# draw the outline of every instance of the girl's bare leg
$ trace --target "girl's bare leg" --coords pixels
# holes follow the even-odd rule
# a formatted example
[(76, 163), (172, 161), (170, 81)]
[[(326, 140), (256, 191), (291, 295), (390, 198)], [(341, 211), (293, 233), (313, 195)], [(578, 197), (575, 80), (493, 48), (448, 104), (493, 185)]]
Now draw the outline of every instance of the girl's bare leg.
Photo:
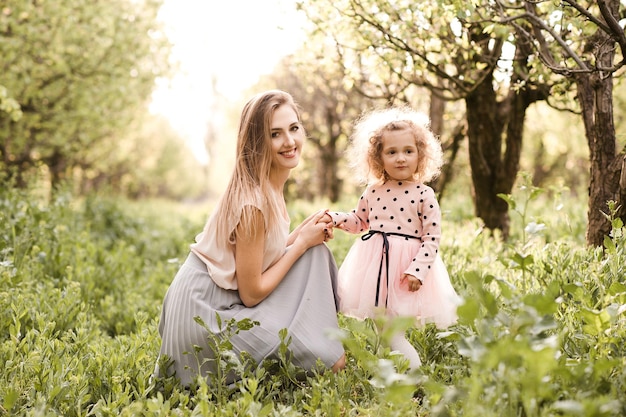
[(398, 351), (404, 355), (408, 361), (411, 369), (416, 369), (420, 367), (422, 363), (419, 355), (415, 348), (411, 344), (406, 338), (403, 331), (395, 334), (392, 338), (391, 343), (391, 349)]

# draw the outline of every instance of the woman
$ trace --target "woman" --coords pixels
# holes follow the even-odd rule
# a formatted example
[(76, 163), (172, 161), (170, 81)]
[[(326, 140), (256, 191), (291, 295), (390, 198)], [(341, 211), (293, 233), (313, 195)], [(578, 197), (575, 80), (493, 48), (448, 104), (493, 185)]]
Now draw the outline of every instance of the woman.
[[(289, 219), (282, 190), (291, 170), (298, 165), (306, 134), (301, 123), (299, 109), (291, 96), (284, 91), (273, 90), (256, 95), (245, 106), (241, 116), (238, 137), (236, 166), (226, 190), (204, 228), (191, 246), (191, 252), (174, 279), (164, 299), (159, 330), (162, 340), (160, 356), (170, 358), (174, 363), (160, 374), (175, 375), (183, 385), (189, 385), (198, 374), (207, 377), (216, 371), (215, 350), (210, 341), (223, 336), (225, 321), (249, 319), (260, 323), (249, 330), (241, 331), (229, 338), (236, 355), (245, 351), (259, 364), (266, 358), (276, 358), (281, 342), (279, 335), (280, 329), (287, 329), (293, 363), (307, 370), (313, 370), (318, 359), (334, 371), (342, 369), (346, 363), (342, 342), (327, 338), (327, 330), (338, 328), (335, 298), (337, 268), (331, 253), (323, 243), (332, 235), (328, 224), (320, 221), (326, 212), (321, 211), (310, 216), (289, 235)], [(205, 326), (197, 324), (195, 317), (201, 318)], [(227, 384), (238, 376), (229, 375)], [(218, 324), (216, 313), (220, 317), (222, 325)]]

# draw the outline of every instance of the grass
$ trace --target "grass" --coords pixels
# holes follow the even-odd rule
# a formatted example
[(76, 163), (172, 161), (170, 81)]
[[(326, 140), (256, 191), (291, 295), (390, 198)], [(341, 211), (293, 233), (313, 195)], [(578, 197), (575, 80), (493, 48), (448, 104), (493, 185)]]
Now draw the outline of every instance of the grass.
[[(442, 331), (429, 326), (423, 329), (407, 328), (409, 340), (417, 347), (425, 365), (418, 371), (406, 372), (407, 364), (385, 346), (386, 334), (379, 333), (380, 323), (339, 317), (348, 356), (347, 370), (336, 375), (326, 371), (305, 378), (289, 361), (288, 341), (284, 342), (281, 359), (252, 370), (245, 368), (245, 358), (224, 358), (222, 367), (246, 369), (243, 380), (232, 388), (201, 379), (192, 390), (183, 389), (170, 379), (151, 379), (160, 342), (156, 329), (163, 295), (187, 251), (188, 245), (202, 226), (210, 208), (161, 202), (133, 202), (99, 195), (79, 200), (59, 192), (52, 201), (43, 201), (32, 193), (8, 189), (0, 190), (0, 364), (0, 416), (133, 416), (137, 415), (302, 416), (613, 416), (626, 415), (626, 257), (622, 223), (608, 215), (613, 224), (613, 236), (602, 249), (584, 246), (585, 206), (568, 195), (535, 189), (523, 182), (508, 199), (512, 218), (512, 239), (505, 243), (491, 237), (468, 212), (468, 201), (443, 201), (444, 229), (441, 251), (455, 288), (465, 300), (459, 311), (460, 323)], [(356, 237), (338, 231), (330, 246), (339, 264)], [(297, 202), (289, 204), (294, 222), (325, 204)], [(330, 208), (352, 209), (349, 200)], [(402, 321), (392, 324), (407, 327)]]

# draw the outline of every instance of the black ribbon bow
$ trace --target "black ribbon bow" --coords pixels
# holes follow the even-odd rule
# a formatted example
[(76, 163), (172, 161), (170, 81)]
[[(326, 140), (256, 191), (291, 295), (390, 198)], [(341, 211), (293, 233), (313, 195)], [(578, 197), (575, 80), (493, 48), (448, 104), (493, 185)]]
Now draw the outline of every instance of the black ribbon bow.
[(364, 242), (376, 234), (381, 234), (383, 238), (383, 252), (379, 267), (376, 292), (375, 306), (379, 306), (380, 287), (381, 285), (383, 260), (385, 261), (386, 271), (387, 291), (385, 301), (385, 307), (387, 307), (388, 298), (389, 282), (388, 273), (389, 275), (389, 259), (388, 255), (389, 251), (389, 245), (388, 236), (396, 236), (403, 237), (406, 239), (421, 239), (421, 237), (399, 233), (391, 232), (386, 232), (378, 230), (370, 230), (365, 234), (360, 237)]

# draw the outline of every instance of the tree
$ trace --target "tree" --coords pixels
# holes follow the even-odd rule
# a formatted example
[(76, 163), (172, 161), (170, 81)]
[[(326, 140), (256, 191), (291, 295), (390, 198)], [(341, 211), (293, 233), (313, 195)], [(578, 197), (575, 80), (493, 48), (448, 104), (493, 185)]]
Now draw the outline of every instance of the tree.
[[(333, 45), (315, 41), (310, 39), (306, 47), (283, 59), (266, 81), (274, 86), (290, 92), (295, 98), (302, 109), (302, 118), (308, 137), (305, 152), (313, 154), (313, 159), (304, 158), (303, 165), (310, 165), (294, 174), (292, 180), (298, 184), (293, 190), (295, 195), (300, 198), (326, 197), (332, 202), (337, 202), (343, 190), (343, 181), (340, 174), (340, 164), (347, 147), (352, 124), (364, 111), (376, 105), (376, 101), (366, 98), (345, 84), (346, 80)], [(310, 65), (315, 61), (315, 66)]]
[(0, 14), (0, 81), (10, 92), (21, 108), (22, 118), (15, 120), (0, 112), (0, 169), (15, 177), (18, 185), (24, 185), (29, 174), (42, 165), (46, 167), (54, 185), (68, 176), (76, 166), (85, 169), (98, 163), (98, 157), (116, 149), (124, 131), (135, 117), (145, 111), (156, 77), (165, 75), (168, 69), (169, 46), (160, 30), (157, 18), (160, 0), (100, 0), (89, 2), (70, 0), (59, 2), (9, 0), (4, 2)]
[[(467, 13), (467, 3), (458, 4), (437, 2), (426, 2), (367, 0), (313, 0), (299, 3), (317, 29), (335, 40), (342, 53), (347, 74), (366, 95), (377, 96), (386, 92), (390, 99), (411, 85), (428, 88), (434, 96), (450, 101), (461, 100), (465, 101), (471, 171), (474, 188), (475, 211), (489, 229), (500, 229), (504, 238), (509, 235), (508, 205), (497, 194), (510, 194), (518, 172), (526, 109), (533, 103), (546, 98), (549, 87), (545, 81), (529, 79), (528, 68), (531, 50), (524, 45), (515, 44), (514, 33), (490, 31), (491, 22), (471, 19), (471, 13)], [(463, 130), (456, 129), (452, 137)], [(506, 49), (514, 44), (518, 47)]]
[(574, 84), (578, 105), (581, 109), (590, 155), (590, 175), (588, 213), (587, 244), (599, 246), (612, 229), (606, 218), (609, 200), (616, 201), (619, 208), (617, 215), (626, 221), (626, 142), (622, 150), (618, 151), (615, 129), (613, 99), (614, 76), (624, 73), (626, 44), (622, 17), (626, 12), (626, 5), (617, 0), (584, 1), (564, 0), (560, 2), (542, 1), (494, 2), (492, 11), (499, 19), (499, 23), (515, 29), (523, 43), (529, 46), (540, 60), (534, 63), (536, 70), (543, 73), (550, 72), (566, 78)]

